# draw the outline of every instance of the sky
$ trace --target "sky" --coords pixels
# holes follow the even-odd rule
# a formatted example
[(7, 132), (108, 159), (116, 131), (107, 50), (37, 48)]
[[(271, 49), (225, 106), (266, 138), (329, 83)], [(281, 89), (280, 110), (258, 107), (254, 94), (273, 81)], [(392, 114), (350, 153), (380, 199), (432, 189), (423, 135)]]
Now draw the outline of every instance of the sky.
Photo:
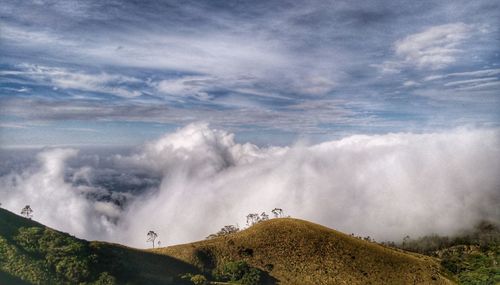
[(238, 140), (255, 142), (260, 145), (286, 145), (303, 138), (319, 142), (355, 134), (385, 134), (393, 132), (427, 133), (452, 129), (459, 127), (496, 128), (500, 122), (500, 3), (494, 0), (466, 1), (109, 1), (3, 0), (0, 6), (0, 147), (56, 146), (61, 145), (136, 145), (174, 131), (191, 123), (203, 122), (236, 134)]
[(150, 229), (159, 232), (163, 245), (200, 240), (229, 223), (244, 227), (246, 215), (282, 207), (290, 216), (316, 222), (348, 233), (388, 240), (432, 234), (454, 235), (470, 229), (482, 221), (500, 222), (500, 111), (500, 3), (496, 0), (452, 1), (102, 1), (1, 0), (0, 11), (0, 206), (17, 213), (28, 203), (34, 209), (34, 220), (83, 238), (105, 240), (140, 247), (146, 246), (145, 235)]

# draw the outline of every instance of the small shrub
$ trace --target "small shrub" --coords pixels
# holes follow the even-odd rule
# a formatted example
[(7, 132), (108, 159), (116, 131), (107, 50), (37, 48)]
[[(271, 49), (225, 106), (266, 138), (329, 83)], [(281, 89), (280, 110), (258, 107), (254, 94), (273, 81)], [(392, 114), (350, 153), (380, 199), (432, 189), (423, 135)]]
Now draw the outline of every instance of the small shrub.
[(223, 265), (222, 269), (213, 273), (214, 278), (219, 281), (232, 282), (245, 285), (255, 285), (259, 284), (261, 277), (261, 272), (259, 269), (252, 267), (245, 261), (239, 260), (241, 261), (234, 261), (228, 262)]
[(95, 284), (93, 285), (114, 285), (116, 284), (116, 280), (115, 277), (114, 277), (107, 272), (102, 272), (104, 273), (101, 273), (97, 281), (93, 283)]
[(261, 271), (255, 268), (250, 268), (243, 276), (240, 281), (242, 285), (258, 285), (260, 281), (261, 275)]
[(248, 264), (244, 261), (237, 261), (233, 262), (229, 262), (224, 265), (223, 274), (228, 277), (229, 281), (237, 281), (241, 279), (244, 275), (244, 274), (248, 272), (250, 268)]
[(194, 285), (204, 285), (208, 284), (206, 277), (202, 275), (198, 274), (191, 277), (190, 280)]

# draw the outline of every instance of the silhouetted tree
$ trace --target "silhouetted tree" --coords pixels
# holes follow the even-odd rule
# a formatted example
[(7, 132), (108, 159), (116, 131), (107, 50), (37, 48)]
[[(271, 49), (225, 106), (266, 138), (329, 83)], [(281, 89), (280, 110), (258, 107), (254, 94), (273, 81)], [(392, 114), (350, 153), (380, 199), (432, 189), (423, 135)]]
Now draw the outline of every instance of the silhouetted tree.
[(205, 239), (210, 239), (222, 236), (225, 236), (229, 234), (237, 232), (240, 230), (237, 226), (231, 225), (227, 225), (222, 228), (216, 233), (215, 234), (211, 234)]
[(247, 215), (247, 226), (251, 226), (259, 222), (260, 220), (259, 214), (255, 213), (251, 213)]
[(21, 214), (21, 215), (29, 219), (31, 219), (33, 215), (32, 216), (33, 211), (29, 205), (27, 205), (22, 209)]
[(404, 249), (407, 245), (408, 247), (408, 245), (410, 241), (410, 236), (408, 235), (403, 238), (402, 246)]
[(262, 212), (260, 216), (260, 221), (264, 221), (269, 220), (269, 215), (268, 215), (264, 212)]
[(221, 235), (225, 235), (237, 232), (239, 231), (239, 228), (237, 226), (231, 225), (227, 225), (223, 227), (219, 232)]
[(156, 238), (158, 237), (157, 233), (156, 233), (153, 231), (149, 231), (147, 234), (147, 242), (152, 242), (153, 248), (154, 248)]
[(283, 210), (280, 208), (275, 208), (270, 212), (272, 212), (275, 217), (275, 218), (279, 218), (283, 217)]

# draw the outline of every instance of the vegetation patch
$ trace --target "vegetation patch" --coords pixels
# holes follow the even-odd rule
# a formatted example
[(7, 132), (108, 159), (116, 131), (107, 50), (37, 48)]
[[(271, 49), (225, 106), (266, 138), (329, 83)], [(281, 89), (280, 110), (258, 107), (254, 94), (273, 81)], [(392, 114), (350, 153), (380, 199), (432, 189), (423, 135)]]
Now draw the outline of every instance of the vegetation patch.
[(385, 243), (388, 245), (406, 250), (439, 258), (443, 267), (451, 273), (459, 284), (476, 285), (482, 284), (487, 285), (500, 283), (500, 230), (495, 224), (487, 222), (481, 222), (472, 230), (465, 232), (453, 237), (434, 235), (425, 236), (415, 239), (410, 238), (409, 236), (405, 237), (401, 243)]
[(78, 284), (82, 285), (141, 284), (193, 284), (179, 278), (182, 273), (190, 272), (194, 274), (198, 272), (195, 267), (170, 257), (117, 245), (99, 242), (89, 242), (46, 227), (27, 218), (23, 218), (0, 208), (0, 284)]

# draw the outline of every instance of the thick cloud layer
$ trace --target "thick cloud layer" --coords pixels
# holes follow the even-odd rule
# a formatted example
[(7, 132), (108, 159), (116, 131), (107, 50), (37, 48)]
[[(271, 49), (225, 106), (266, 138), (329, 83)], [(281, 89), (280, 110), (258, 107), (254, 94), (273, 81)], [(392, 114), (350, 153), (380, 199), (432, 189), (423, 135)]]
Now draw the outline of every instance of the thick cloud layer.
[[(471, 227), (479, 221), (485, 219), (496, 222), (500, 220), (500, 134), (498, 130), (482, 130), (460, 129), (440, 133), (418, 134), (405, 133), (369, 136), (365, 135), (353, 136), (312, 146), (298, 144), (290, 147), (260, 148), (252, 144), (236, 144), (233, 135), (220, 130), (214, 130), (203, 124), (193, 124), (145, 145), (130, 155), (114, 155), (110, 161), (116, 172), (142, 172), (159, 178), (161, 182), (140, 193), (115, 193), (91, 183), (75, 183), (89, 178), (96, 170), (90, 165), (81, 165), (68, 176), (65, 161), (77, 155), (77, 151), (69, 149), (50, 149), (38, 154), (38, 163), (21, 173), (5, 175), (0, 180), (2, 205), (17, 212), (24, 204), (30, 204), (35, 211), (35, 219), (54, 227), (90, 239), (104, 239), (141, 247), (145, 246), (145, 235), (148, 230), (157, 231), (164, 245), (201, 239), (224, 225), (237, 223), (243, 227), (246, 213), (268, 211), (276, 207), (282, 208), (291, 216), (311, 220), (346, 232), (372, 236), (378, 240), (399, 239), (405, 235), (417, 236), (430, 233), (451, 234)], [(121, 199), (128, 203), (115, 203)]]

